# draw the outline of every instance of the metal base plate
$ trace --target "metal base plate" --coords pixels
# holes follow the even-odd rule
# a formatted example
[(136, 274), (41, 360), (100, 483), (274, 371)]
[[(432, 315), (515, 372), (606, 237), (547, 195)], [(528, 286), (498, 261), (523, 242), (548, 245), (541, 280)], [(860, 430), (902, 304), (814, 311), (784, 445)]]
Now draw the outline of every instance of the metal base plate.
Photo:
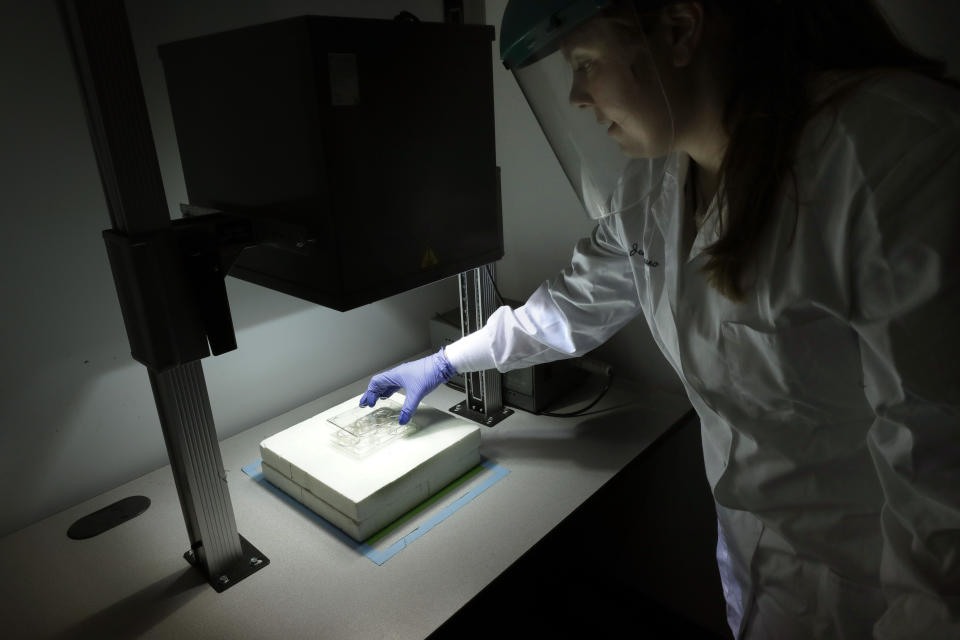
[[(242, 558), (220, 576), (207, 576), (209, 584), (214, 588), (216, 592), (221, 593), (240, 581), (267, 566), (270, 561), (242, 536), (238, 534), (242, 550)], [(188, 550), (184, 555), (185, 559), (196, 568), (203, 571), (193, 550)]]
[(475, 408), (470, 408), (465, 400), (450, 408), (450, 411), (462, 417), (489, 427), (493, 427), (501, 421), (515, 412), (511, 409), (504, 408), (494, 413), (489, 415)]

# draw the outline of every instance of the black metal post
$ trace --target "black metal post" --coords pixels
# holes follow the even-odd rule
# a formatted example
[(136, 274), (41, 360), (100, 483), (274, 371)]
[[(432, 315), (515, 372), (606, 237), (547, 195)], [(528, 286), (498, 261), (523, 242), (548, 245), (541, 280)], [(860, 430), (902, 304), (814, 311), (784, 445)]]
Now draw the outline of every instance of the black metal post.
[[(123, 0), (60, 0), (59, 4), (84, 99), (86, 113), (113, 228), (112, 234), (129, 240), (140, 271), (153, 271), (153, 277), (180, 277), (165, 271), (171, 263), (153, 259), (149, 249), (139, 252), (137, 240), (169, 232), (171, 224), (125, 8)], [(219, 592), (269, 563), (267, 559), (238, 534), (200, 360), (205, 354), (194, 349), (171, 351), (189, 356), (163, 365), (147, 366), (191, 546), (184, 556), (206, 574), (211, 585)], [(131, 344), (137, 341), (133, 333), (146, 332), (137, 325), (144, 309), (163, 309), (174, 318), (192, 314), (179, 309), (185, 298), (174, 295), (157, 300), (155, 292), (142, 291), (121, 301)], [(178, 324), (172, 321), (159, 338), (175, 342)], [(110, 254), (119, 289), (123, 261)], [(132, 296), (141, 314), (127, 304)]]

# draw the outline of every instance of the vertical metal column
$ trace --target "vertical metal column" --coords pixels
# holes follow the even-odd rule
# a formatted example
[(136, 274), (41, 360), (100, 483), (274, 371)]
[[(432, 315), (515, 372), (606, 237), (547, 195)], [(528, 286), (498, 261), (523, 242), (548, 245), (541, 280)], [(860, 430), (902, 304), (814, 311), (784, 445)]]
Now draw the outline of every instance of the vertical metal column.
[[(452, 411), (472, 420), (491, 427), (514, 412), (503, 407), (502, 376), (496, 369), (464, 373), (466, 400), (451, 408)], [(495, 289), (491, 275), (494, 264), (459, 273), (459, 287), (462, 335), (467, 335), (481, 328), (496, 308)], [(484, 0), (445, 0), (444, 7), (447, 21), (470, 24), (486, 24), (485, 4)], [(497, 172), (498, 193), (497, 202), (500, 206), (498, 167)]]
[[(60, 11), (72, 51), (113, 229), (118, 233), (132, 237), (168, 229), (171, 224), (123, 0), (60, 0)], [(269, 563), (266, 559), (238, 534), (201, 365), (199, 360), (159, 370), (148, 370), (191, 546), (185, 557), (205, 572), (211, 585), (219, 592)]]
[(187, 528), (193, 554), (197, 563), (220, 583), (220, 576), (227, 576), (232, 566), (242, 559), (243, 554), (228, 488), (201, 363), (197, 361), (158, 372), (150, 371), (150, 379)]
[[(462, 333), (467, 335), (480, 329), (495, 308), (494, 289), (490, 278), (483, 268), (477, 268), (460, 274), (459, 281)], [(467, 399), (471, 409), (488, 415), (502, 408), (501, 374), (495, 370), (465, 373)]]
[[(502, 374), (494, 369), (464, 374), (467, 399), (450, 410), (488, 426), (493, 426), (514, 412), (503, 407), (502, 392)], [(495, 289), (486, 266), (459, 273), (460, 306), (462, 333), (467, 335), (480, 329), (496, 308)]]

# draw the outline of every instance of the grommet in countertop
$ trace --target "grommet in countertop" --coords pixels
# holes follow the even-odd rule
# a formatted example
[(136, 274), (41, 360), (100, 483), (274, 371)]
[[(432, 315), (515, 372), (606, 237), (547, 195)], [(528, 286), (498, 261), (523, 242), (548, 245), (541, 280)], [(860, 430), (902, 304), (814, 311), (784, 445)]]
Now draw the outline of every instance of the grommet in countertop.
[(69, 527), (67, 534), (69, 538), (78, 540), (91, 538), (117, 526), (143, 513), (150, 506), (150, 499), (144, 496), (132, 496), (120, 500), (83, 517), (76, 521)]

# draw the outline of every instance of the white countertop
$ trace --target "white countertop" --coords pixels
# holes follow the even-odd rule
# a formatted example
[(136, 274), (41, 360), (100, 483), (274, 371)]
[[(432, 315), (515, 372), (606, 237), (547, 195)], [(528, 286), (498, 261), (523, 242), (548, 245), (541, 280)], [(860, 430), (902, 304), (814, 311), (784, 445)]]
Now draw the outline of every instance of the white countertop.
[[(262, 439), (364, 391), (367, 377), (220, 443), (239, 532), (271, 560), (269, 566), (218, 595), (181, 557), (187, 546), (186, 530), (169, 465), (0, 539), (0, 609), (7, 637), (284, 638), (423, 638), (436, 629), (674, 424), (690, 407), (685, 398), (633, 389), (618, 383), (591, 412), (614, 406), (613, 410), (577, 418), (550, 418), (519, 411), (482, 434), (481, 455), (510, 470), (508, 475), (380, 567), (247, 477), (240, 468), (259, 459), (258, 444)], [(76, 519), (129, 495), (147, 495), (152, 504), (144, 514), (96, 537), (79, 541), (68, 539), (65, 531)], [(463, 394), (443, 386), (426, 398), (425, 403), (446, 411), (463, 398)]]

